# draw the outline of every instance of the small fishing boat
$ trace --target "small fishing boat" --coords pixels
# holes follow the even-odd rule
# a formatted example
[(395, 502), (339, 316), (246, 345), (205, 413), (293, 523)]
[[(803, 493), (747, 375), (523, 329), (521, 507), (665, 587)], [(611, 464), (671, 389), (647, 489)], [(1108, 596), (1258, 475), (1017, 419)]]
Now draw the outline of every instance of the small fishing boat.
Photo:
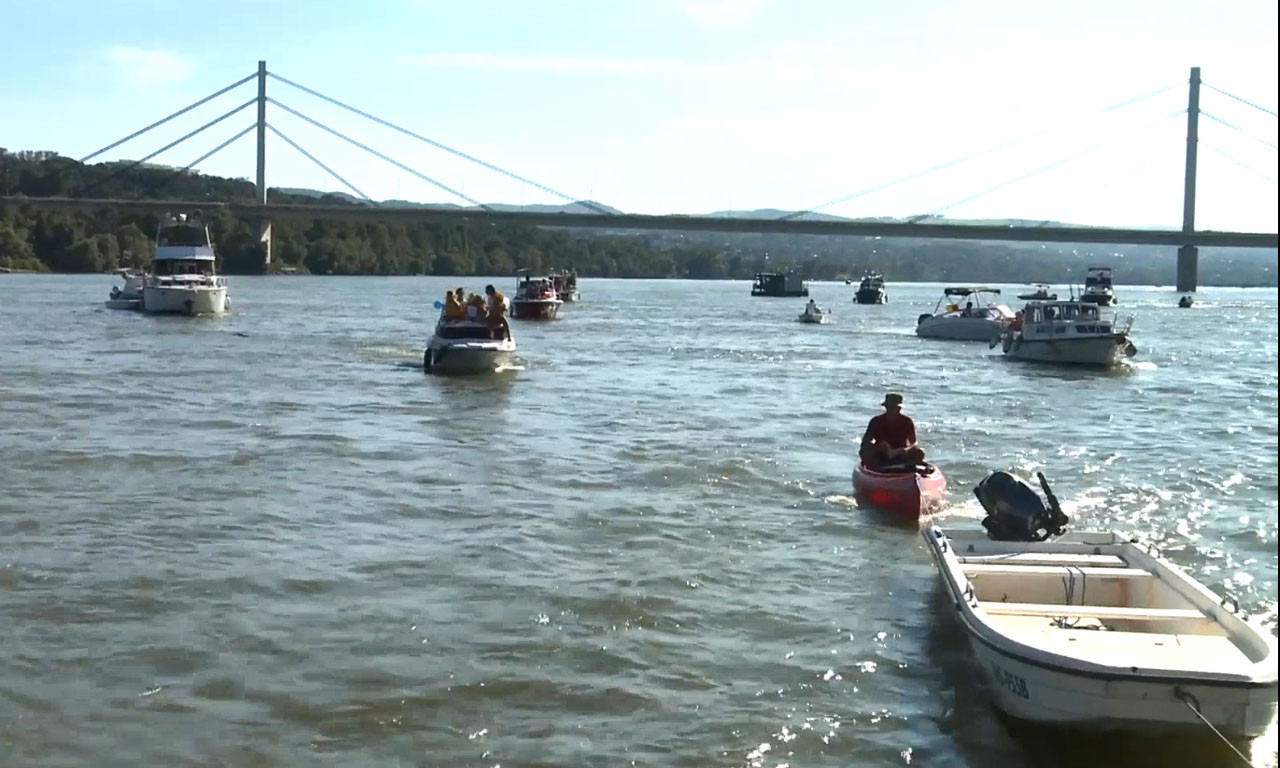
[(998, 303), (993, 299), (1000, 294), (1000, 289), (986, 286), (952, 286), (946, 288), (932, 313), (921, 314), (918, 318), (916, 332), (919, 337), (950, 340), (987, 341), (998, 339), (1014, 318), (1014, 312), (1008, 307)]
[(798, 316), (798, 321), (802, 323), (817, 324), (828, 324), (831, 320), (832, 314), (830, 310), (823, 310), (818, 307), (812, 298), (806, 306), (804, 311)]
[(512, 317), (520, 319), (550, 320), (556, 318), (564, 300), (558, 297), (554, 283), (550, 277), (537, 277), (523, 274), (517, 278), (516, 290), (510, 304), (510, 313)]
[(877, 271), (870, 270), (865, 273), (855, 294), (854, 301), (859, 304), (873, 305), (887, 303), (887, 292), (885, 287), (883, 275)]
[(1154, 551), (1113, 532), (1073, 532), (1048, 541), (1066, 522), (1041, 475), (1052, 509), (1046, 509), (1029, 485), (1006, 473), (995, 473), (974, 490), (990, 515), (982, 524), (988, 530), (952, 531), (930, 524), (921, 532), (994, 704), (1012, 717), (1047, 725), (1156, 729), (1202, 728), (1205, 720), (1228, 737), (1257, 737), (1273, 725), (1277, 711), (1277, 643), (1266, 628), (1242, 616), (1231, 598), (1221, 598)]
[(1195, 302), (1193, 297), (1189, 295), (1185, 295), (1179, 299), (1178, 304), (1179, 308), (1189, 308), (1193, 307)]
[(940, 509), (945, 502), (947, 487), (946, 479), (941, 470), (931, 464), (925, 464), (914, 467), (870, 469), (860, 463), (855, 466), (852, 477), (855, 497), (859, 504), (887, 512), (906, 521), (915, 521)]
[(113, 286), (105, 306), (111, 309), (134, 310), (140, 310), (143, 297), (142, 289), (146, 279), (146, 273), (128, 268), (121, 268), (114, 271), (124, 280), (122, 285)]
[(1026, 293), (1017, 295), (1020, 300), (1033, 300), (1052, 301), (1057, 299), (1056, 293), (1050, 293), (1050, 285), (1043, 283), (1033, 283), (1032, 285), (1036, 290)]
[(999, 339), (992, 341), (990, 346), (1000, 343), (1006, 356), (1014, 360), (1108, 367), (1118, 364), (1122, 356), (1131, 357), (1137, 354), (1137, 348), (1129, 339), (1133, 318), (1129, 317), (1124, 324), (1117, 323), (1108, 312), (1105, 316), (1097, 305), (1080, 301), (1060, 301), (1056, 302), (1029, 302), (1015, 321)]
[(455, 374), (477, 374), (492, 373), (513, 362), (516, 346), (513, 335), (503, 339), (493, 339), (493, 329), (487, 324), (470, 320), (446, 320), (442, 314), (424, 353), (423, 365), (426, 373), (450, 375)]
[(1090, 267), (1087, 271), (1083, 290), (1080, 295), (1080, 300), (1102, 306), (1111, 306), (1117, 302), (1112, 283), (1112, 269), (1108, 267)]

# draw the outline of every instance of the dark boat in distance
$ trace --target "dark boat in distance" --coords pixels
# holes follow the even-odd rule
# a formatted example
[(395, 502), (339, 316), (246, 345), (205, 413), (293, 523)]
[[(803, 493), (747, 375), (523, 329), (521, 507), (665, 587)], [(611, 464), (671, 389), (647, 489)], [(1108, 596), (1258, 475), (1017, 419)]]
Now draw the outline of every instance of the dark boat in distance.
[(1100, 306), (1110, 306), (1117, 303), (1113, 288), (1112, 277), (1112, 271), (1110, 267), (1089, 267), (1086, 273), (1084, 289), (1079, 298), (1080, 301), (1096, 304)]
[(872, 305), (887, 303), (887, 292), (885, 288), (883, 275), (877, 271), (869, 270), (864, 275), (854, 297), (855, 303)]
[(1033, 283), (1032, 285), (1036, 290), (1032, 292), (1025, 293), (1017, 295), (1019, 299), (1024, 300), (1056, 301), (1057, 297), (1056, 293), (1049, 293), (1050, 285), (1043, 283)]
[(782, 297), (809, 297), (809, 291), (807, 283), (798, 275), (791, 271), (784, 273), (756, 273), (751, 292), (751, 296)]
[(552, 278), (540, 276), (536, 277), (521, 273), (518, 277), (515, 293), (510, 303), (510, 312), (512, 317), (519, 319), (550, 320), (556, 318), (563, 301), (558, 297)]

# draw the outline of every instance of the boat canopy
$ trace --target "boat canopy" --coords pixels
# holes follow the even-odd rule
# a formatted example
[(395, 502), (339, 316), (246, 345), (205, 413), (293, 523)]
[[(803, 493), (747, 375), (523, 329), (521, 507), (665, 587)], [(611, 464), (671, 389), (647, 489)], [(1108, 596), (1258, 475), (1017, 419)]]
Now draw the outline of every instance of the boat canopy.
[(965, 296), (977, 293), (985, 293), (1000, 294), (1000, 288), (981, 286), (954, 286), (944, 288), (944, 295), (949, 296)]

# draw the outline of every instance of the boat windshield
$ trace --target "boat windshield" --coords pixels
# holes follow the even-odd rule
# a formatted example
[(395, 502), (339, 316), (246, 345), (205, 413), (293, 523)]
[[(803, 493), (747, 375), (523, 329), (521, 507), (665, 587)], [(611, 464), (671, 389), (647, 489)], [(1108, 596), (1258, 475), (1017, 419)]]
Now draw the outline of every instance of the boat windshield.
[(195, 275), (212, 276), (214, 272), (214, 262), (209, 260), (160, 259), (154, 263), (154, 275), (159, 276), (182, 275)]

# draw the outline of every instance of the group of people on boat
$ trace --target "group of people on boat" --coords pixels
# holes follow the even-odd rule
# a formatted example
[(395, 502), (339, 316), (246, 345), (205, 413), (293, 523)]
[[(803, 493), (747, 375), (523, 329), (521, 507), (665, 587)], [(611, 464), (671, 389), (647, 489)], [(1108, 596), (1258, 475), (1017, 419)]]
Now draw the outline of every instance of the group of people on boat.
[(442, 317), (445, 322), (471, 322), (487, 325), (494, 339), (511, 339), (510, 327), (506, 318), (508, 307), (505, 296), (490, 284), (485, 286), (483, 297), (474, 293), (467, 295), (461, 287), (446, 293)]

